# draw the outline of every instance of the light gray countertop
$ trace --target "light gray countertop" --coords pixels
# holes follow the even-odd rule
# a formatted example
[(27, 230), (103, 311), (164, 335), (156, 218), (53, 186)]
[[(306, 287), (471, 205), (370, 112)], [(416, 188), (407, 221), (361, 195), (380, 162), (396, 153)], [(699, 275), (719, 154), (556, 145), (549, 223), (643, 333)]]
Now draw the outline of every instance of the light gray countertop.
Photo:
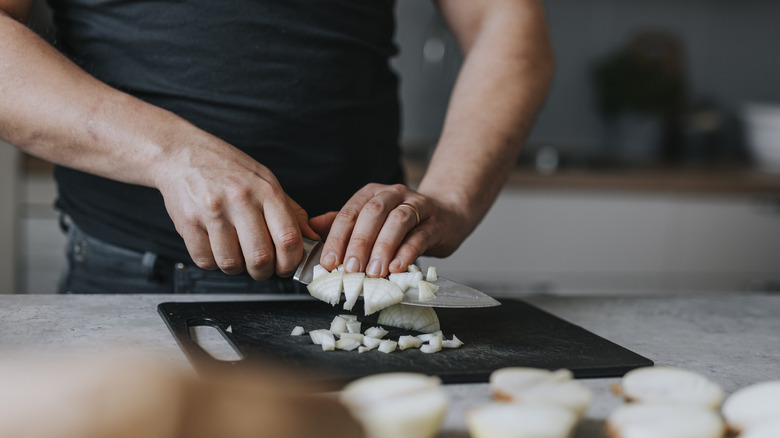
[[(525, 297), (526, 301), (655, 361), (656, 365), (675, 366), (700, 373), (723, 386), (727, 393), (756, 382), (780, 379), (780, 294), (733, 293), (630, 297)], [(123, 346), (160, 354), (176, 363), (186, 363), (186, 359), (157, 312), (156, 304), (166, 301), (201, 301), (257, 299), (257, 296), (238, 295), (222, 296), (83, 295), (79, 296), (33, 295), (0, 295), (0, 354), (10, 351), (40, 351), (76, 348), (88, 350), (108, 349)], [(440, 437), (467, 437), (463, 420), (464, 412), (470, 407), (490, 400), (487, 384), (446, 385), (452, 404)], [(619, 379), (585, 379), (584, 383), (595, 392), (594, 402), (576, 433), (575, 438), (603, 437), (602, 422), (609, 412), (622, 402), (610, 392), (610, 385)]]

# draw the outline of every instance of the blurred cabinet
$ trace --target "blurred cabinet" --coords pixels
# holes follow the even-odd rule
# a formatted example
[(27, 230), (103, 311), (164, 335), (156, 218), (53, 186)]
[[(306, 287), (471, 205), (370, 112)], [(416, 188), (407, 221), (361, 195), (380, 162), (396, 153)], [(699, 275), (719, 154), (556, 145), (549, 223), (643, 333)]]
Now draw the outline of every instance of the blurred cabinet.
[(427, 259), (422, 263), (436, 265), (442, 275), (500, 292), (515, 293), (563, 292), (614, 293), (724, 291), (755, 289), (777, 289), (780, 285), (780, 205), (777, 200), (757, 200), (747, 196), (730, 196), (597, 192), (576, 193), (544, 190), (527, 191), (506, 189), (482, 224), (454, 255), (444, 260)]

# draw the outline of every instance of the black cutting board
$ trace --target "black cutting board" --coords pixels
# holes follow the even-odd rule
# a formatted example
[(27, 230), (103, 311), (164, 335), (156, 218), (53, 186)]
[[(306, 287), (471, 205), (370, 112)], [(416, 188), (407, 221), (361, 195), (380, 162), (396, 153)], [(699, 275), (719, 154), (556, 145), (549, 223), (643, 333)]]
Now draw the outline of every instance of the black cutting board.
[[(445, 349), (438, 353), (426, 354), (417, 349), (400, 350), (387, 354), (375, 350), (363, 353), (355, 351), (322, 351), (321, 346), (312, 344), (308, 335), (291, 337), (290, 332), (297, 325), (303, 326), (307, 331), (329, 327), (334, 316), (345, 313), (356, 314), (363, 323), (363, 330), (376, 324), (376, 315), (363, 317), (360, 301), (350, 313), (316, 300), (218, 302), (169, 302), (160, 304), (157, 309), (181, 347), (195, 367), (199, 369), (221, 364), (200, 347), (190, 336), (190, 326), (207, 325), (217, 328), (245, 358), (240, 362), (251, 363), (256, 360), (273, 360), (288, 366), (313, 370), (316, 376), (326, 375), (328, 380), (347, 381), (377, 373), (403, 371), (438, 375), (445, 383), (486, 382), (491, 372), (502, 367), (519, 366), (551, 369), (568, 368), (578, 377), (619, 377), (634, 368), (653, 365), (653, 361), (522, 301), (505, 299), (499, 307), (468, 309), (436, 309), (445, 337), (449, 338), (454, 334), (465, 343), (459, 349)], [(384, 327), (391, 332), (385, 337), (396, 340), (402, 334), (416, 334), (405, 330)], [(228, 366), (237, 362), (221, 362)]]

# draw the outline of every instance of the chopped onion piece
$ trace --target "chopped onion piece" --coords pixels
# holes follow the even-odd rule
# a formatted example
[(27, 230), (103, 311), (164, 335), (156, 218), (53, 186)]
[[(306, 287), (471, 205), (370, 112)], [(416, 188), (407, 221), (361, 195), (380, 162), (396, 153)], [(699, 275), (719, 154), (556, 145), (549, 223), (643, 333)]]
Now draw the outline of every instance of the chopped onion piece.
[(408, 267), (407, 271), (410, 272), (421, 272), (421, 270), (418, 266), (414, 264), (410, 264)]
[(678, 368), (668, 367), (642, 367), (626, 373), (620, 383), (620, 392), (627, 400), (646, 403), (650, 402), (684, 404), (694, 404), (713, 409), (718, 409), (723, 399), (723, 391), (721, 387), (699, 374)]
[(362, 344), (364, 337), (364, 335), (360, 333), (343, 333), (339, 335), (340, 340), (341, 339), (352, 339), (357, 341)]
[(348, 322), (354, 322), (358, 320), (358, 318), (356, 315), (350, 314), (339, 314), (338, 316), (344, 319)]
[(376, 327), (371, 327), (369, 328), (364, 332), (365, 336), (376, 338), (381, 338), (389, 332), (380, 326), (374, 326)]
[(313, 271), (312, 276), (313, 274), (313, 279), (311, 280), (315, 280), (320, 277), (329, 273), (329, 271), (319, 264), (318, 264), (313, 267)]
[(419, 293), (418, 297), (419, 301), (428, 301), (432, 300), (436, 297), (436, 293), (440, 286), (434, 284), (427, 281), (420, 281), (417, 286)]
[(399, 302), (403, 299), (404, 294), (402, 290), (395, 284), (386, 279), (380, 278), (365, 278), (363, 282), (363, 290), (365, 315), (369, 315)]
[(341, 296), (343, 273), (335, 271), (321, 276), (307, 285), (307, 289), (312, 296), (328, 303), (334, 306), (339, 302)]
[(330, 331), (334, 334), (339, 334), (347, 332), (347, 321), (340, 316), (335, 316), (330, 325)]
[(313, 343), (317, 345), (322, 345), (322, 337), (333, 337), (333, 334), (327, 329), (319, 329), (308, 332)]
[(429, 266), (427, 270), (426, 276), (425, 279), (430, 282), (432, 282), (438, 280), (438, 277), (436, 267), (433, 266)]
[(435, 337), (442, 339), (444, 338), (443, 333), (441, 330), (435, 332), (418, 335), (416, 336), (423, 342), (427, 342), (431, 339)]
[(361, 342), (356, 339), (352, 338), (342, 338), (335, 342), (335, 347), (338, 349), (348, 351), (354, 350), (361, 346)]
[(353, 321), (355, 322), (347, 322), (347, 329), (348, 333), (361, 333), (361, 322), (357, 321)]
[(295, 326), (291, 333), (292, 336), (299, 336), (304, 334), (305, 333), (305, 329), (301, 326)]
[(450, 340), (443, 340), (442, 343), (442, 347), (445, 348), (458, 348), (462, 346), (464, 342), (460, 341), (453, 333), (452, 339)]
[(754, 384), (740, 389), (731, 394), (722, 405), (722, 413), (730, 429), (739, 432), (750, 430), (756, 425), (769, 420), (780, 418), (780, 380)]
[(363, 345), (360, 345), (358, 348), (358, 352), (361, 353), (368, 352), (366, 351), (370, 351), (374, 348), (370, 348)]
[(332, 333), (328, 332), (328, 334), (323, 333), (321, 337), (321, 346), (323, 351), (331, 351), (335, 350), (335, 338), (334, 338)]
[(381, 339), (368, 336), (364, 336), (362, 342), (364, 346), (370, 349), (372, 349), (376, 348), (380, 345), (381, 341)]
[(420, 350), (424, 353), (433, 353), (441, 351), (442, 347), (442, 338), (438, 337), (432, 337), (428, 342), (428, 344), (420, 345)]
[(389, 353), (394, 352), (397, 346), (397, 342), (392, 340), (386, 339), (385, 340), (381, 340), (380, 344), (378, 348), (378, 351), (385, 353)]
[(495, 402), (471, 409), (467, 412), (466, 421), (471, 438), (522, 438), (526, 437), (541, 438), (569, 438), (577, 422), (576, 416), (569, 410), (555, 406), (529, 406)]
[(357, 301), (363, 290), (363, 284), (365, 277), (365, 273), (359, 272), (349, 273), (344, 275), (343, 280), (343, 288), (345, 296), (345, 302), (343, 308), (346, 310), (351, 310)]
[(404, 292), (411, 287), (416, 287), (419, 282), (423, 279), (422, 273), (418, 271), (413, 271), (411, 272), (395, 273), (391, 273), (388, 278), (389, 281), (397, 285)]
[(660, 403), (633, 403), (621, 406), (612, 412), (607, 419), (606, 424), (608, 435), (613, 438), (650, 437), (679, 438), (719, 438), (723, 437), (725, 430), (723, 422), (717, 414), (710, 409), (697, 404), (661, 404)]
[(395, 327), (427, 333), (435, 332), (440, 330), (439, 320), (433, 308), (428, 307), (397, 304), (382, 310), (378, 316), (378, 323), (382, 325)]
[(398, 347), (402, 350), (409, 348), (417, 348), (422, 345), (422, 341), (415, 336), (404, 335), (399, 337), (398, 343)]
[(232, 333), (233, 332), (232, 325), (229, 325), (226, 329), (225, 331), (228, 333)]

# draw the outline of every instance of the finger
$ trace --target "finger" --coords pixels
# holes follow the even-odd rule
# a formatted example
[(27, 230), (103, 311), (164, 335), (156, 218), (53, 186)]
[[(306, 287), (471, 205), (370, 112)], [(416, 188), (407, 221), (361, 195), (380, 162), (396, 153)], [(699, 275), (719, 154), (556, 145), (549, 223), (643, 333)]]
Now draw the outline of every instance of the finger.
[(184, 241), (189, 254), (195, 265), (203, 269), (210, 270), (214, 270), (218, 268), (216, 261), (212, 252), (207, 232), (203, 227), (193, 225), (193, 226), (182, 227), (180, 234)]
[(374, 277), (380, 277), (382, 270), (379, 260), (368, 261), (379, 234), (389, 215), (403, 200), (403, 194), (396, 190), (385, 190), (378, 193), (367, 202), (361, 210), (349, 241), (345, 255), (345, 272), (360, 272), (365, 271), (367, 276)]
[(335, 211), (331, 211), (323, 214), (319, 216), (314, 217), (309, 220), (309, 223), (314, 230), (321, 236), (328, 236), (333, 223), (335, 219), (338, 214), (339, 213)]
[(233, 225), (225, 219), (213, 219), (207, 228), (208, 236), (213, 254), (217, 265), (220, 269), (227, 274), (233, 275), (238, 274), (244, 271), (244, 262), (237, 234)]
[(334, 269), (343, 262), (346, 251), (355, 225), (362, 208), (368, 200), (372, 198), (379, 187), (375, 185), (367, 185), (352, 196), (348, 202), (339, 211), (331, 224), (323, 249), (321, 259), (321, 265), (328, 270)]
[(281, 195), (273, 194), (265, 198), (263, 205), (263, 211), (267, 227), (275, 247), (275, 269), (278, 276), (289, 277), (294, 273), (302, 257), (303, 249), (302, 233), (296, 216), (289, 203), (286, 195), (282, 193)]
[(389, 266), (389, 272), (405, 272), (410, 264), (412, 264), (430, 248), (433, 244), (435, 232), (435, 225), (428, 223), (422, 223), (410, 231), (396, 252), (394, 257)]
[[(411, 230), (417, 226), (417, 217), (413, 209), (399, 205), (390, 212), (378, 235), (373, 247), (368, 265), (367, 272), (372, 270), (371, 274), (381, 277), (386, 277), (389, 273), (389, 266), (393, 257), (396, 253), (405, 237)], [(379, 272), (374, 272), (378, 269)]]
[(275, 250), (273, 242), (266, 225), (265, 220), (261, 214), (259, 214), (260, 209), (257, 207), (249, 214), (241, 215), (236, 217), (236, 230), (247, 271), (253, 279), (260, 281), (265, 280), (271, 277), (275, 271)]

